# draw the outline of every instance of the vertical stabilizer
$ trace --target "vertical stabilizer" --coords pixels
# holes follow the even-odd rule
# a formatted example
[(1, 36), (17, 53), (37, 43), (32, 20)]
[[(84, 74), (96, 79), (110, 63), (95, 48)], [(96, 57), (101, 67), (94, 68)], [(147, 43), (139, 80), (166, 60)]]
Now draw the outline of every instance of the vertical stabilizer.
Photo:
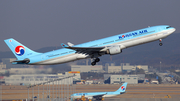
[(116, 92), (124, 93), (126, 91), (127, 83), (126, 81), (124, 84), (123, 82), (123, 84)]
[(36, 55), (41, 54), (41, 53), (34, 52), (34, 51), (28, 48), (17, 41), (12, 38), (4, 40), (5, 42), (16, 57), (18, 60), (23, 60), (29, 57)]

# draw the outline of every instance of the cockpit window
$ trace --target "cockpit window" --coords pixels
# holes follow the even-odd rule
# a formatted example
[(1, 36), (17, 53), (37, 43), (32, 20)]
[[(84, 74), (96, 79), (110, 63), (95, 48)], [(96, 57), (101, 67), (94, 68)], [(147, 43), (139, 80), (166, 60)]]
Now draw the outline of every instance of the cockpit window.
[(166, 29), (171, 28), (171, 26), (167, 26), (169, 27), (166, 27)]

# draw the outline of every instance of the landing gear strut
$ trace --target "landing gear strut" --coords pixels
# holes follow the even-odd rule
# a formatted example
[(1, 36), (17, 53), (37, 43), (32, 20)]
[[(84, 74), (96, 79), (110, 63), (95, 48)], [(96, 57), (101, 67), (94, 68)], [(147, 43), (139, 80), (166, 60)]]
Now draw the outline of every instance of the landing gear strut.
[(159, 43), (160, 41), (159, 45), (162, 46), (163, 45), (162, 40), (163, 39), (159, 39)]
[(97, 64), (95, 63), (100, 61), (100, 59), (99, 58), (95, 58), (91, 64), (93, 66)]
[(92, 66), (96, 65), (96, 62), (94, 60), (91, 64)]

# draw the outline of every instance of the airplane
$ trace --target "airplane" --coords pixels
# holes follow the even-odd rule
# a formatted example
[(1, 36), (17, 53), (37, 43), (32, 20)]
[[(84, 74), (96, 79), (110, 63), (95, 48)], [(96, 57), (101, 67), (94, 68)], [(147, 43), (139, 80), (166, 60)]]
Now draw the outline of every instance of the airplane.
[(97, 101), (100, 100), (100, 101), (106, 97), (111, 97), (126, 93), (125, 90), (126, 92), (127, 82), (124, 82), (126, 83), (122, 83), (124, 84), (117, 90), (113, 92), (96, 92), (82, 93), (76, 93), (71, 95), (71, 101), (73, 101), (75, 99), (79, 99), (83, 96), (86, 98), (91, 99), (92, 101), (92, 99)]
[(92, 61), (91, 65), (93, 66), (97, 64), (96, 63), (100, 61), (99, 57), (103, 55), (108, 54), (113, 55), (121, 53), (123, 49), (134, 46), (154, 41), (159, 40), (159, 45), (162, 46), (162, 39), (165, 38), (171, 34), (176, 30), (175, 28), (168, 25), (161, 25), (157, 26), (153, 26), (142, 29), (120, 34), (105, 38), (81, 44), (75, 45), (69, 42), (68, 41), (67, 45), (63, 43), (60, 45), (64, 48), (56, 50), (44, 53), (39, 53), (34, 51), (23, 45), (17, 41), (12, 38), (4, 40), (15, 56), (16, 56), (17, 60), (13, 61), (12, 60), (12, 64), (19, 64), (38, 65), (48, 65), (65, 63), (77, 60), (90, 58), (94, 60)]

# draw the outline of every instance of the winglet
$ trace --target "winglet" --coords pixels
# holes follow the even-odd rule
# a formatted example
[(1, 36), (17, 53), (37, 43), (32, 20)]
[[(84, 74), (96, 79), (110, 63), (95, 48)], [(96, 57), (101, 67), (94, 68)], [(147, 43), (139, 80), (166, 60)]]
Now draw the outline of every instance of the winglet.
[(69, 47), (71, 47), (75, 45), (73, 44), (69, 42), (67, 43)]
[(61, 43), (61, 46), (64, 48), (69, 47), (69, 46), (63, 43)]
[(123, 83), (123, 85), (115, 92), (119, 92), (122, 93), (120, 94), (125, 93), (127, 85), (127, 82)]

